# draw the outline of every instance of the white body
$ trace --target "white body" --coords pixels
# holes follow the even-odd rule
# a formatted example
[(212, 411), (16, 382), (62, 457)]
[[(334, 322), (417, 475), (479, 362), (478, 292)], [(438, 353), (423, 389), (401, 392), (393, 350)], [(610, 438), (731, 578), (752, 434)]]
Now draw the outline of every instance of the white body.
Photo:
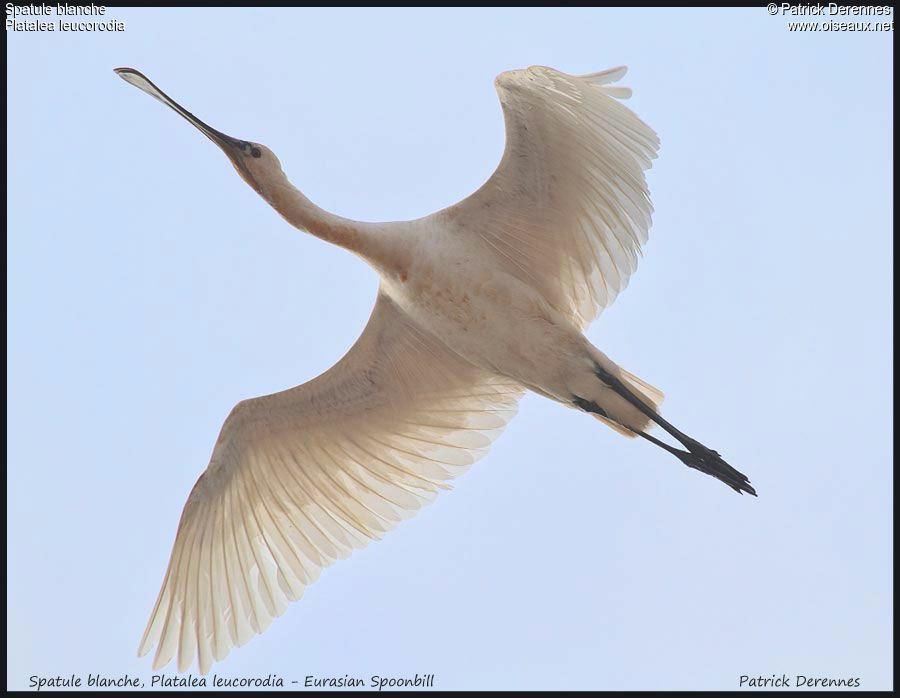
[[(410, 249), (412, 260), (404, 275), (383, 274), (382, 290), (420, 326), (433, 334), (464, 359), (484, 369), (510, 378), (533, 391), (568, 404), (573, 395), (609, 403), (630, 414), (631, 408), (599, 384), (593, 373), (593, 361), (603, 356), (565, 316), (548, 304), (538, 291), (507, 272), (499, 263), (493, 250), (474, 245), (454, 223), (438, 216), (430, 217), (398, 225), (403, 232), (397, 243)], [(631, 415), (640, 425), (646, 421), (641, 415)]]
[(431, 218), (410, 224), (408, 235), (412, 250), (412, 260), (405, 279), (387, 275), (382, 284), (383, 290), (421, 326), (434, 334), (450, 348), (475, 365), (512, 378), (532, 389), (557, 397), (565, 396), (564, 386), (559, 384), (561, 349), (564, 353), (568, 345), (583, 347), (584, 341), (580, 331), (572, 326), (546, 303), (538, 292), (501, 269), (489, 251), (475, 249), (450, 225), (442, 228)]

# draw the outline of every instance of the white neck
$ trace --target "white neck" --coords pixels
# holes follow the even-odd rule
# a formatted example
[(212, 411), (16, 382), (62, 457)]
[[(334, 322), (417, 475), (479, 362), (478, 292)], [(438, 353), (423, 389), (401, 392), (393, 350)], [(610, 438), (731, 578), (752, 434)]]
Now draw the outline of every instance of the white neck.
[(401, 242), (387, 236), (382, 226), (351, 220), (332, 214), (317, 206), (285, 178), (266, 189), (262, 195), (281, 216), (295, 227), (355, 253), (366, 261), (382, 274), (402, 275), (408, 266), (408, 255), (403, 252)]

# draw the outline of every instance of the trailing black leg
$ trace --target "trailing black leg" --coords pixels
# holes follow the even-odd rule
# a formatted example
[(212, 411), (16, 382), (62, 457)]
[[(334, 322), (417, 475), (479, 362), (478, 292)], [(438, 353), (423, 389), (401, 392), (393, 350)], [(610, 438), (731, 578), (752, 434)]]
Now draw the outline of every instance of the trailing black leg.
[[(595, 375), (606, 385), (618, 395), (626, 400), (681, 443), (688, 451), (683, 451), (676, 449), (648, 434), (628, 428), (634, 433), (668, 451), (677, 457), (687, 466), (713, 476), (722, 481), (740, 493), (745, 492), (756, 496), (756, 492), (745, 475), (736, 470), (721, 458), (720, 454), (686, 435), (663, 418), (652, 408), (639, 399), (621, 380), (595, 363)], [(595, 412), (609, 418), (608, 414), (594, 403), (576, 397), (572, 403), (584, 410)]]

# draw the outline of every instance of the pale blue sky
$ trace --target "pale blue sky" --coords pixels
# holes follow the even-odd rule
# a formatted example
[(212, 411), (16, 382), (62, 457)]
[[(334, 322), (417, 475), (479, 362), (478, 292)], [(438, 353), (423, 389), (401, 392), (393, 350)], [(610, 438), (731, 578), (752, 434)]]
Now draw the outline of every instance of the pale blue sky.
[(135, 66), (216, 129), (271, 146), (295, 184), (322, 207), (353, 219), (396, 220), (422, 216), (465, 197), (488, 177), (503, 151), (503, 124), (492, 80), (500, 71), (540, 64), (577, 74), (628, 64), (629, 105), (659, 133), (663, 148), (648, 177), (656, 210), (644, 259), (629, 288), (587, 333), (610, 357), (666, 392), (664, 415), (750, 476), (760, 498), (741, 497), (648, 444), (624, 439), (587, 416), (532, 395), (488, 456), (435, 502), (378, 543), (333, 566), (268, 630), (213, 669), (225, 676), (401, 676), (434, 672), (436, 688), (737, 689), (740, 674), (860, 677), (864, 689), (892, 687), (892, 267), (893, 34), (793, 33), (763, 8), (732, 10), (215, 10), (109, 9), (127, 28), (122, 33), (8, 34), (8, 686), (26, 687), (29, 675), (151, 675), (150, 660), (134, 656), (164, 572), (183, 502), (205, 465), (222, 421), (236, 401), (303, 383), (334, 364), (359, 335), (375, 299), (377, 276), (356, 257), (291, 228), (237, 177), (219, 150), (179, 118), (114, 75), (115, 66)]

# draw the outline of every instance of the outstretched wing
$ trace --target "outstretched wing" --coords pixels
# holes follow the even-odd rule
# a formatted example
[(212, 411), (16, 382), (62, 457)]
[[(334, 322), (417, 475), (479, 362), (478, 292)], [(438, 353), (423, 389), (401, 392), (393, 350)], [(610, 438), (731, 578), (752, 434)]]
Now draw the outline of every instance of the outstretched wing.
[(644, 175), (658, 149), (659, 141), (654, 131), (614, 98), (627, 98), (632, 92), (627, 88), (605, 86), (626, 74), (624, 67), (584, 76), (570, 76), (543, 66), (502, 73), (495, 81), (505, 118), (507, 140), (503, 159), (489, 180), (471, 196), (435, 215), (482, 239), (508, 271), (537, 289), (545, 299), (583, 329), (622, 291), (636, 267), (641, 244), (647, 241), (652, 209)]
[(138, 651), (142, 656), (158, 643), (154, 670), (166, 665), (177, 652), (179, 672), (185, 670), (197, 656), (201, 672), (261, 631), (315, 580), (323, 567), (374, 540), (434, 497), (438, 489), (480, 457), (514, 414), (522, 387), (466, 363), (416, 326), (381, 293), (363, 334), (339, 363), (316, 379), (291, 390), (238, 403), (224, 423), (207, 469), (195, 484), (183, 511), (165, 579)]

